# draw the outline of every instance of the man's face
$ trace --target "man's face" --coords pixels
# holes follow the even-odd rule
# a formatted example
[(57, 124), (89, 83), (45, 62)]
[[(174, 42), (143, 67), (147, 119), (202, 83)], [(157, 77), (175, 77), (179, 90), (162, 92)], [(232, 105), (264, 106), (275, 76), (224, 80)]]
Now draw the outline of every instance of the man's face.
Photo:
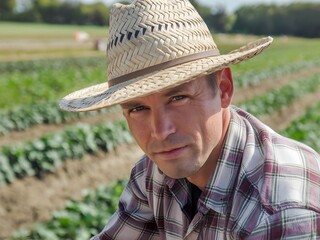
[(198, 79), (173, 88), (168, 89), (143, 97), (137, 98), (121, 105), (131, 131), (137, 143), (150, 159), (156, 163), (160, 170), (170, 177), (175, 178), (181, 178), (193, 176), (201, 169), (210, 157), (210, 155), (221, 141), (223, 126), (223, 118), (221, 102), (221, 95), (219, 90), (215, 93), (212, 86), (209, 86), (205, 76)]

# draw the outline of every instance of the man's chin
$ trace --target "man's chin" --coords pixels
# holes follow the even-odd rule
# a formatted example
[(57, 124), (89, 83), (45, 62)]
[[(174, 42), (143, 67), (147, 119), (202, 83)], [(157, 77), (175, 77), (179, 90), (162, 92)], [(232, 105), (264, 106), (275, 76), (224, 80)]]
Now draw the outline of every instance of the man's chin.
[(193, 176), (195, 173), (196, 175), (197, 170), (195, 169), (191, 171), (189, 170), (183, 170), (179, 169), (175, 170), (171, 168), (172, 169), (166, 169), (162, 170), (161, 168), (159, 169), (167, 176), (174, 179), (178, 179), (187, 178)]

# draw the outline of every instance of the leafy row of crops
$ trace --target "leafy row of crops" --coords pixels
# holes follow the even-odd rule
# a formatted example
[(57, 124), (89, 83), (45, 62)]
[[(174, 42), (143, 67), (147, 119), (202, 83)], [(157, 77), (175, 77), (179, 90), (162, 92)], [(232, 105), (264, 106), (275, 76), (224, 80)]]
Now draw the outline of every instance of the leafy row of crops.
[(320, 66), (320, 58), (316, 59), (305, 61), (291, 63), (283, 66), (272, 66), (270, 69), (268, 68), (257, 71), (257, 69), (253, 69), (242, 74), (237, 76), (234, 83), (236, 87), (242, 87), (242, 88), (259, 84), (263, 84), (263, 81), (267, 81), (271, 79), (283, 76), (287, 74), (291, 74), (295, 72), (299, 72), (300, 70), (307, 69), (311, 69)]
[(0, 63), (0, 69), (8, 69), (0, 73), (0, 88), (1, 92), (0, 105), (0, 109), (10, 109), (19, 106), (42, 102), (56, 102), (59, 98), (73, 90), (93, 84), (100, 83), (106, 81), (105, 59), (101, 58), (71, 58), (69, 59), (40, 61), (40, 60), (33, 61)]
[(100, 114), (105, 114), (116, 110), (118, 108), (110, 108), (102, 109), (97, 111), (85, 112), (69, 112), (61, 110), (56, 102), (50, 102), (46, 103), (38, 103), (21, 106), (17, 107), (13, 109), (7, 110), (0, 112), (0, 135), (3, 135), (13, 131), (22, 131), (27, 130), (32, 127), (37, 125), (44, 124), (60, 124), (69, 122), (73, 120), (79, 119), (90, 116), (94, 116)]
[(48, 222), (35, 225), (33, 229), (29, 230), (25, 229), (15, 233), (12, 238), (14, 240), (42, 240), (46, 239), (51, 240), (81, 240), (88, 239), (99, 232), (97, 231), (103, 228), (106, 222), (115, 211), (117, 208), (119, 198), (125, 186), (126, 182), (125, 180), (121, 180), (107, 186), (102, 186), (94, 191), (85, 191), (84, 196), (82, 201), (69, 200), (64, 210), (54, 212), (52, 219)]
[(57, 70), (63, 71), (69, 68), (75, 68), (79, 70), (83, 67), (90, 68), (102, 67), (105, 62), (105, 59), (100, 57), (87, 57), (85, 58), (72, 58), (50, 59), (39, 59), (24, 61), (23, 60), (17, 61), (0, 62), (0, 69), (1, 75), (6, 74), (18, 73), (23, 74), (36, 72), (46, 70), (59, 71)]
[(72, 128), (68, 128), (64, 131), (47, 135), (28, 143), (21, 143), (20, 145), (3, 147), (0, 151), (0, 184), (10, 183), (18, 179), (28, 176), (35, 176), (40, 177), (49, 172), (54, 172), (66, 159), (80, 159), (86, 154), (91, 154), (96, 152), (99, 150), (107, 152), (113, 149), (120, 144), (127, 143), (131, 143), (133, 139), (124, 121), (121, 121), (112, 123), (111, 122), (100, 124), (95, 126), (87, 125), (80, 125)]
[(316, 151), (320, 152), (320, 133), (319, 129), (320, 123), (320, 100), (319, 103), (309, 108), (302, 117), (292, 122), (288, 128), (283, 131), (283, 135), (288, 136), (288, 137), (304, 143), (310, 146), (316, 150)]
[(239, 104), (239, 106), (252, 114), (256, 116), (261, 116), (269, 114), (285, 106), (286, 106), (300, 98), (304, 95), (314, 92), (320, 89), (320, 74), (315, 74), (310, 77), (301, 79), (297, 81), (290, 82), (290, 83), (280, 88), (277, 88), (262, 95), (256, 96), (249, 100)]

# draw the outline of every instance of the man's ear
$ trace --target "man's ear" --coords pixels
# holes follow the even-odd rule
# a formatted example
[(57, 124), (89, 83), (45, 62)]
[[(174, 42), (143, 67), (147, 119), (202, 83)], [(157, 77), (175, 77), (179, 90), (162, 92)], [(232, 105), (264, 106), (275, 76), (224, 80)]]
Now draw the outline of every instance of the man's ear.
[(223, 108), (227, 108), (231, 103), (234, 91), (233, 80), (231, 70), (230, 68), (225, 68), (220, 71), (218, 79), (218, 86), (220, 90), (220, 92), (221, 104)]

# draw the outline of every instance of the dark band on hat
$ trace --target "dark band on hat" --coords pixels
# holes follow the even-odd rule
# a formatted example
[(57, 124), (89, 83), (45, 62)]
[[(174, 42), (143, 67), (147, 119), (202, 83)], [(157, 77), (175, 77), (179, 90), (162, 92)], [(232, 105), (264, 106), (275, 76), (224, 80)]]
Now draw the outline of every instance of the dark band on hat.
[(216, 56), (220, 55), (220, 53), (218, 49), (213, 49), (208, 51), (204, 52), (197, 53), (179, 58), (175, 59), (162, 63), (152, 66), (127, 74), (109, 80), (108, 83), (109, 87), (111, 87), (135, 78), (146, 75), (150, 73), (163, 70), (172, 67), (186, 63), (204, 58)]

